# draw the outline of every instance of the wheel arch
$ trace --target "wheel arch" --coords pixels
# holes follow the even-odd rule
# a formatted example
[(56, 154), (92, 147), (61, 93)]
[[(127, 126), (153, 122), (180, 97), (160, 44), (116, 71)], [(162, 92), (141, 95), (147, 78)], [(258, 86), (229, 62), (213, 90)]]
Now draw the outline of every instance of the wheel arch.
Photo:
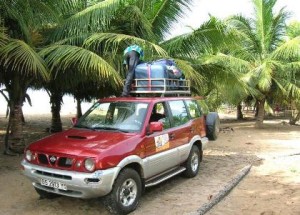
[(201, 140), (197, 140), (192, 144), (195, 145), (197, 147), (198, 147), (200, 154), (200, 161), (202, 161), (203, 155), (203, 151), (202, 144)]
[(124, 158), (118, 165), (118, 166), (120, 169), (118, 173), (118, 175), (120, 171), (125, 168), (131, 168), (135, 170), (139, 174), (141, 178), (144, 178), (144, 165), (143, 161), (139, 156), (135, 155), (131, 155), (131, 156)]

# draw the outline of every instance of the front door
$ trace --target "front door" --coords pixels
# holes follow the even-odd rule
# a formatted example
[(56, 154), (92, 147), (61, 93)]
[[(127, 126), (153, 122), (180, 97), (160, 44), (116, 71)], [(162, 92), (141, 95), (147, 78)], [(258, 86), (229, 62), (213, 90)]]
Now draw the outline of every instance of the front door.
[(174, 132), (174, 128), (171, 127), (170, 113), (169, 113), (165, 102), (159, 102), (154, 105), (150, 119), (148, 123), (159, 121), (163, 123), (164, 127), (163, 131), (154, 133), (146, 136), (145, 141), (145, 145), (146, 157), (144, 161), (146, 166), (145, 178), (149, 178), (167, 170), (179, 164), (179, 160), (178, 155), (178, 151), (176, 147), (178, 144), (173, 137)]

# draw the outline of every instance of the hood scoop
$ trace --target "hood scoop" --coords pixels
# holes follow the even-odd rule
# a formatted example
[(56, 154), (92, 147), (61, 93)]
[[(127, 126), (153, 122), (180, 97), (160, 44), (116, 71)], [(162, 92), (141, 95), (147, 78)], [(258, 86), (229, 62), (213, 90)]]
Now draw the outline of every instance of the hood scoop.
[(84, 140), (82, 139), (87, 139), (87, 137), (74, 135), (69, 135), (71, 136), (67, 136), (68, 138), (73, 139), (79, 139)]

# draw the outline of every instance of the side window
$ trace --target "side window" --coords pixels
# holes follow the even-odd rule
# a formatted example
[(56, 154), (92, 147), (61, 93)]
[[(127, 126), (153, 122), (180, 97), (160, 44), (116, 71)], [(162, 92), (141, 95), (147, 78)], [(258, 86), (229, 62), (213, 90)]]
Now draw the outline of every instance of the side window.
[(170, 101), (169, 103), (171, 111), (173, 118), (174, 126), (179, 126), (184, 124), (189, 121), (189, 118), (187, 112), (186, 107), (183, 101), (181, 100), (177, 100), (179, 101)]
[(150, 122), (155, 122), (159, 121), (163, 123), (164, 129), (167, 129), (171, 127), (170, 121), (170, 117), (169, 119), (165, 103), (164, 102), (160, 102), (155, 104), (150, 118)]
[(201, 113), (198, 106), (197, 102), (193, 100), (187, 100), (186, 103), (188, 109), (190, 114), (191, 118), (197, 118), (201, 116)]

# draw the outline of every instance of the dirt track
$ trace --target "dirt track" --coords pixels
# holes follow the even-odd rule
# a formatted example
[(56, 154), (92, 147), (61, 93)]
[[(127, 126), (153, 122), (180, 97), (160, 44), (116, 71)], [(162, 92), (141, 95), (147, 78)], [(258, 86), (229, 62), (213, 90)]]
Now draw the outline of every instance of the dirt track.
[[(180, 176), (175, 177), (168, 181), (146, 191), (142, 198), (139, 208), (132, 214), (136, 215), (143, 214), (194, 214), (201, 205), (210, 201), (219, 190), (246, 165), (251, 163), (253, 166), (249, 174), (242, 180), (240, 184), (231, 191), (229, 195), (207, 213), (208, 215), (257, 214), (267, 215), (274, 214), (300, 214), (300, 155), (284, 156), (300, 152), (300, 126), (291, 126), (281, 123), (281, 119), (276, 121), (267, 121), (265, 129), (259, 130), (253, 129), (253, 122), (246, 122), (222, 124), (224, 130), (217, 141), (211, 142), (205, 154), (198, 176), (192, 179), (186, 179)], [(0, 214), (48, 215), (63, 214), (69, 215), (80, 214), (90, 215), (99, 214), (107, 214), (99, 199), (89, 200), (83, 200), (63, 197), (52, 200), (39, 199), (28, 179), (21, 174), (20, 167), (21, 157), (8, 157), (0, 154), (0, 184), (1, 188), (0, 197)], [(27, 123), (25, 130), (27, 140), (34, 139), (45, 135), (44, 131), (48, 125), (49, 118), (40, 116), (32, 116), (27, 118)], [(4, 119), (0, 118), (1, 134), (3, 137)], [(67, 117), (64, 122), (65, 127), (69, 126), (69, 120)], [(3, 151), (3, 142), (0, 142), (0, 150)]]

